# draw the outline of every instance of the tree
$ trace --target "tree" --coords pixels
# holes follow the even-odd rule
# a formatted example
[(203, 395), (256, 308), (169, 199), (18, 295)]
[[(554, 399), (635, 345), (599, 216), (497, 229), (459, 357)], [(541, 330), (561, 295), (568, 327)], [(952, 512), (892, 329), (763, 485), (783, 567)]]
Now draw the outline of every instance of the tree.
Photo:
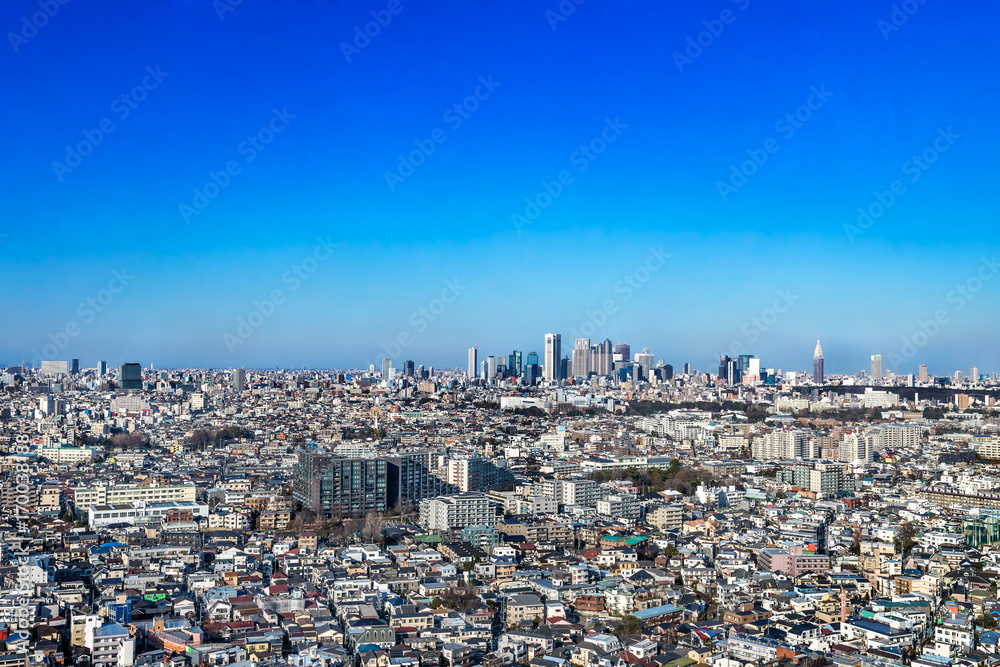
[(441, 608), (443, 603), (441, 597), (436, 596), (431, 600), (430, 606), (435, 609)]
[(375, 512), (370, 512), (366, 515), (364, 523), (361, 529), (361, 539), (367, 543), (372, 543), (381, 542), (383, 538), (383, 531), (385, 527), (385, 521)]
[(636, 616), (629, 614), (622, 618), (621, 623), (614, 629), (614, 634), (619, 637), (636, 634), (640, 632), (642, 626), (641, 622)]
[(900, 525), (899, 538), (901, 552), (904, 557), (909, 555), (912, 550), (917, 531), (916, 527), (913, 523), (905, 522)]

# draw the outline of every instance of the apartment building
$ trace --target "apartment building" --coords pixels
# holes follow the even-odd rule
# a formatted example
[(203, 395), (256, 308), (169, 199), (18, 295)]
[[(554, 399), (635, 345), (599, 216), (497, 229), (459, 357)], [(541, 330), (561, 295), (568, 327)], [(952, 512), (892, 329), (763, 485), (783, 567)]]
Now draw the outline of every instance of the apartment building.
[(92, 487), (76, 487), (72, 488), (76, 512), (85, 512), (95, 505), (116, 505), (139, 502), (155, 503), (166, 502), (194, 502), (197, 498), (197, 487), (193, 484), (165, 485), (152, 485), (146, 486), (134, 484), (122, 484), (112, 486), (100, 485)]

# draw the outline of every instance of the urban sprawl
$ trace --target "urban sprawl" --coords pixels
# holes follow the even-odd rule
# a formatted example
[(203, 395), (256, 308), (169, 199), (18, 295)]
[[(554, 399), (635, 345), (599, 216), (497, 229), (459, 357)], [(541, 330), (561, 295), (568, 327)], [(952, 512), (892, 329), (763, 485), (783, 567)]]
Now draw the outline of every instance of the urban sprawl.
[(827, 374), (818, 340), (811, 371), (764, 368), (754, 355), (725, 356), (708, 372), (672, 366), (622, 343), (577, 338), (566, 355), (559, 334), (547, 334), (541, 350), (482, 357), (475, 346), (458, 368), (433, 368), (385, 359), (363, 370), (156, 369), (135, 363), (81, 368), (78, 359), (0, 368), (0, 646), (0, 666), (130, 666), (567, 667), (1000, 667), (1000, 423), (997, 376), (977, 369), (896, 375), (872, 354), (869, 368), (852, 375)]

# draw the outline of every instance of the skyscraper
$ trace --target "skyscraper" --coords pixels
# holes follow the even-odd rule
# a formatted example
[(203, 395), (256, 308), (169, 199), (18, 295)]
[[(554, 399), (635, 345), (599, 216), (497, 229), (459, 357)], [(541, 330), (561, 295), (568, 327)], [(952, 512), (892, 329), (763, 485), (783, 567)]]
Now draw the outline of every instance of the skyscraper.
[(388, 380), (392, 366), (392, 358), (383, 358), (381, 365), (381, 375), (383, 380)]
[(587, 378), (591, 369), (590, 370), (591, 347), (589, 338), (576, 338), (572, 356), (572, 369), (571, 373), (575, 377)]
[(648, 379), (654, 367), (654, 355), (649, 352), (648, 348), (644, 348), (642, 352), (635, 355), (635, 363), (642, 368), (642, 374), (644, 379)]
[(97, 367), (97, 372), (100, 377), (102, 377), (107, 374), (107, 361), (99, 361)]
[(824, 363), (823, 352), (821, 347), (819, 338), (817, 338), (817, 344), (814, 351), (813, 362), (813, 379), (815, 383), (822, 384), (824, 380)]
[(407, 377), (414, 377), (414, 362), (411, 360), (406, 360), (404, 363), (404, 375)]
[(522, 356), (520, 351), (515, 350), (508, 356), (507, 371), (511, 377), (520, 377), (522, 365)]
[(467, 374), (470, 380), (476, 378), (478, 374), (478, 350), (476, 346), (468, 349), (468, 365)]
[(871, 376), (873, 380), (880, 380), (883, 378), (882, 361), (882, 356), (879, 354), (871, 355)]
[(79, 362), (79, 358), (73, 358), (71, 362), (71, 374), (78, 374), (80, 371)]
[(495, 379), (497, 372), (497, 367), (496, 356), (491, 355), (487, 357), (487, 370), (486, 377), (489, 382)]
[(630, 352), (630, 345), (626, 342), (620, 342), (615, 345), (614, 354), (621, 356), (621, 361), (631, 361)]
[(561, 334), (550, 333), (545, 335), (544, 370), (544, 379), (550, 381), (556, 381), (562, 379), (560, 376), (561, 344)]
[(140, 363), (124, 363), (120, 369), (120, 385), (122, 389), (131, 390), (142, 390), (142, 368)]
[(241, 368), (232, 369), (232, 376), (231, 380), (234, 391), (241, 394), (245, 389), (245, 370)]
[(611, 375), (614, 367), (614, 347), (612, 343), (609, 339), (605, 339), (592, 350), (590, 370), (601, 376), (607, 376)]
[(970, 366), (969, 378), (971, 382), (978, 382), (979, 378), (979, 368), (976, 366)]
[(928, 382), (929, 378), (928, 368), (926, 364), (921, 364), (919, 367), (919, 380), (922, 382)]

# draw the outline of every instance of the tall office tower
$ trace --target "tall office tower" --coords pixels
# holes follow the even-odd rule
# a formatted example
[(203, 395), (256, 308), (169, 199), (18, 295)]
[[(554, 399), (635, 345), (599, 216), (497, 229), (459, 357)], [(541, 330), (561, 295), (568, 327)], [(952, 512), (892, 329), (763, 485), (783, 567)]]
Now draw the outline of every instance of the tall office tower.
[(125, 363), (120, 368), (120, 388), (127, 390), (142, 390), (142, 368), (140, 363)]
[(760, 380), (761, 373), (760, 370), (760, 360), (753, 355), (740, 355), (742, 381), (756, 382)]
[(543, 367), (544, 379), (550, 381), (557, 381), (564, 378), (560, 378), (560, 361), (562, 357), (561, 348), (561, 334), (545, 334), (544, 369)]
[(822, 384), (824, 380), (824, 363), (823, 352), (821, 347), (819, 338), (817, 338), (817, 344), (814, 351), (813, 364), (813, 381), (818, 384)]
[(648, 348), (644, 348), (642, 352), (635, 355), (635, 363), (642, 368), (643, 379), (648, 379), (654, 368), (654, 355), (649, 352)]
[(718, 376), (720, 380), (724, 380), (730, 386), (738, 384), (742, 381), (743, 373), (742, 362), (740, 358), (734, 359), (726, 355), (720, 355), (720, 362), (718, 372)]
[(970, 382), (978, 382), (979, 378), (979, 369), (975, 366), (971, 366), (970, 369), (969, 376)]
[(964, 380), (964, 374), (961, 370), (955, 372), (953, 378), (954, 384), (961, 384)]
[(390, 371), (392, 367), (392, 358), (383, 358), (381, 364), (381, 373), (383, 380), (389, 379)]
[(486, 366), (487, 364), (486, 372), (486, 376), (487, 380), (491, 381), (495, 379), (497, 374), (497, 366), (496, 357), (492, 355), (487, 357)]
[(71, 362), (71, 373), (75, 375), (80, 372), (79, 359), (74, 357)]
[(478, 350), (476, 346), (468, 349), (468, 361), (467, 374), (470, 380), (475, 379), (478, 374)]
[(608, 376), (612, 374), (614, 362), (614, 347), (610, 339), (606, 339), (594, 348), (592, 355), (591, 371), (596, 373), (601, 376)]
[(508, 357), (508, 362), (507, 366), (508, 374), (512, 377), (520, 377), (522, 366), (522, 356), (520, 351), (514, 350)]
[(871, 355), (871, 376), (874, 381), (879, 381), (883, 379), (882, 360), (882, 356), (879, 354)]
[(414, 377), (414, 362), (411, 360), (406, 360), (404, 363), (404, 375), (407, 377)]
[(293, 474), (293, 497), (321, 517), (325, 519), (347, 516), (363, 517), (369, 512), (386, 512), (388, 502), (388, 465), (385, 459), (350, 458), (326, 453), (300, 450)]
[(572, 375), (576, 377), (588, 378), (590, 367), (591, 347), (589, 338), (576, 338), (572, 358)]
[(674, 369), (672, 365), (668, 364), (664, 364), (664, 365), (657, 368), (658, 372), (662, 372), (661, 379), (665, 381), (673, 380), (674, 374)]
[(929, 378), (928, 368), (926, 364), (921, 364), (919, 367), (919, 380), (922, 382), (928, 382)]
[(234, 391), (241, 393), (246, 389), (245, 370), (242, 368), (232, 369), (231, 380)]
[(97, 366), (97, 370), (98, 376), (102, 377), (107, 374), (107, 361), (99, 361)]
[(621, 355), (620, 361), (631, 361), (630, 350), (630, 345), (626, 342), (624, 343), (620, 342), (615, 345), (614, 354), (617, 355)]
[(538, 363), (529, 363), (525, 365), (523, 375), (524, 383), (529, 386), (533, 386), (536, 384), (538, 376)]
[(526, 361), (526, 365), (532, 365), (539, 366), (539, 358), (536, 352), (532, 351), (527, 355)]

